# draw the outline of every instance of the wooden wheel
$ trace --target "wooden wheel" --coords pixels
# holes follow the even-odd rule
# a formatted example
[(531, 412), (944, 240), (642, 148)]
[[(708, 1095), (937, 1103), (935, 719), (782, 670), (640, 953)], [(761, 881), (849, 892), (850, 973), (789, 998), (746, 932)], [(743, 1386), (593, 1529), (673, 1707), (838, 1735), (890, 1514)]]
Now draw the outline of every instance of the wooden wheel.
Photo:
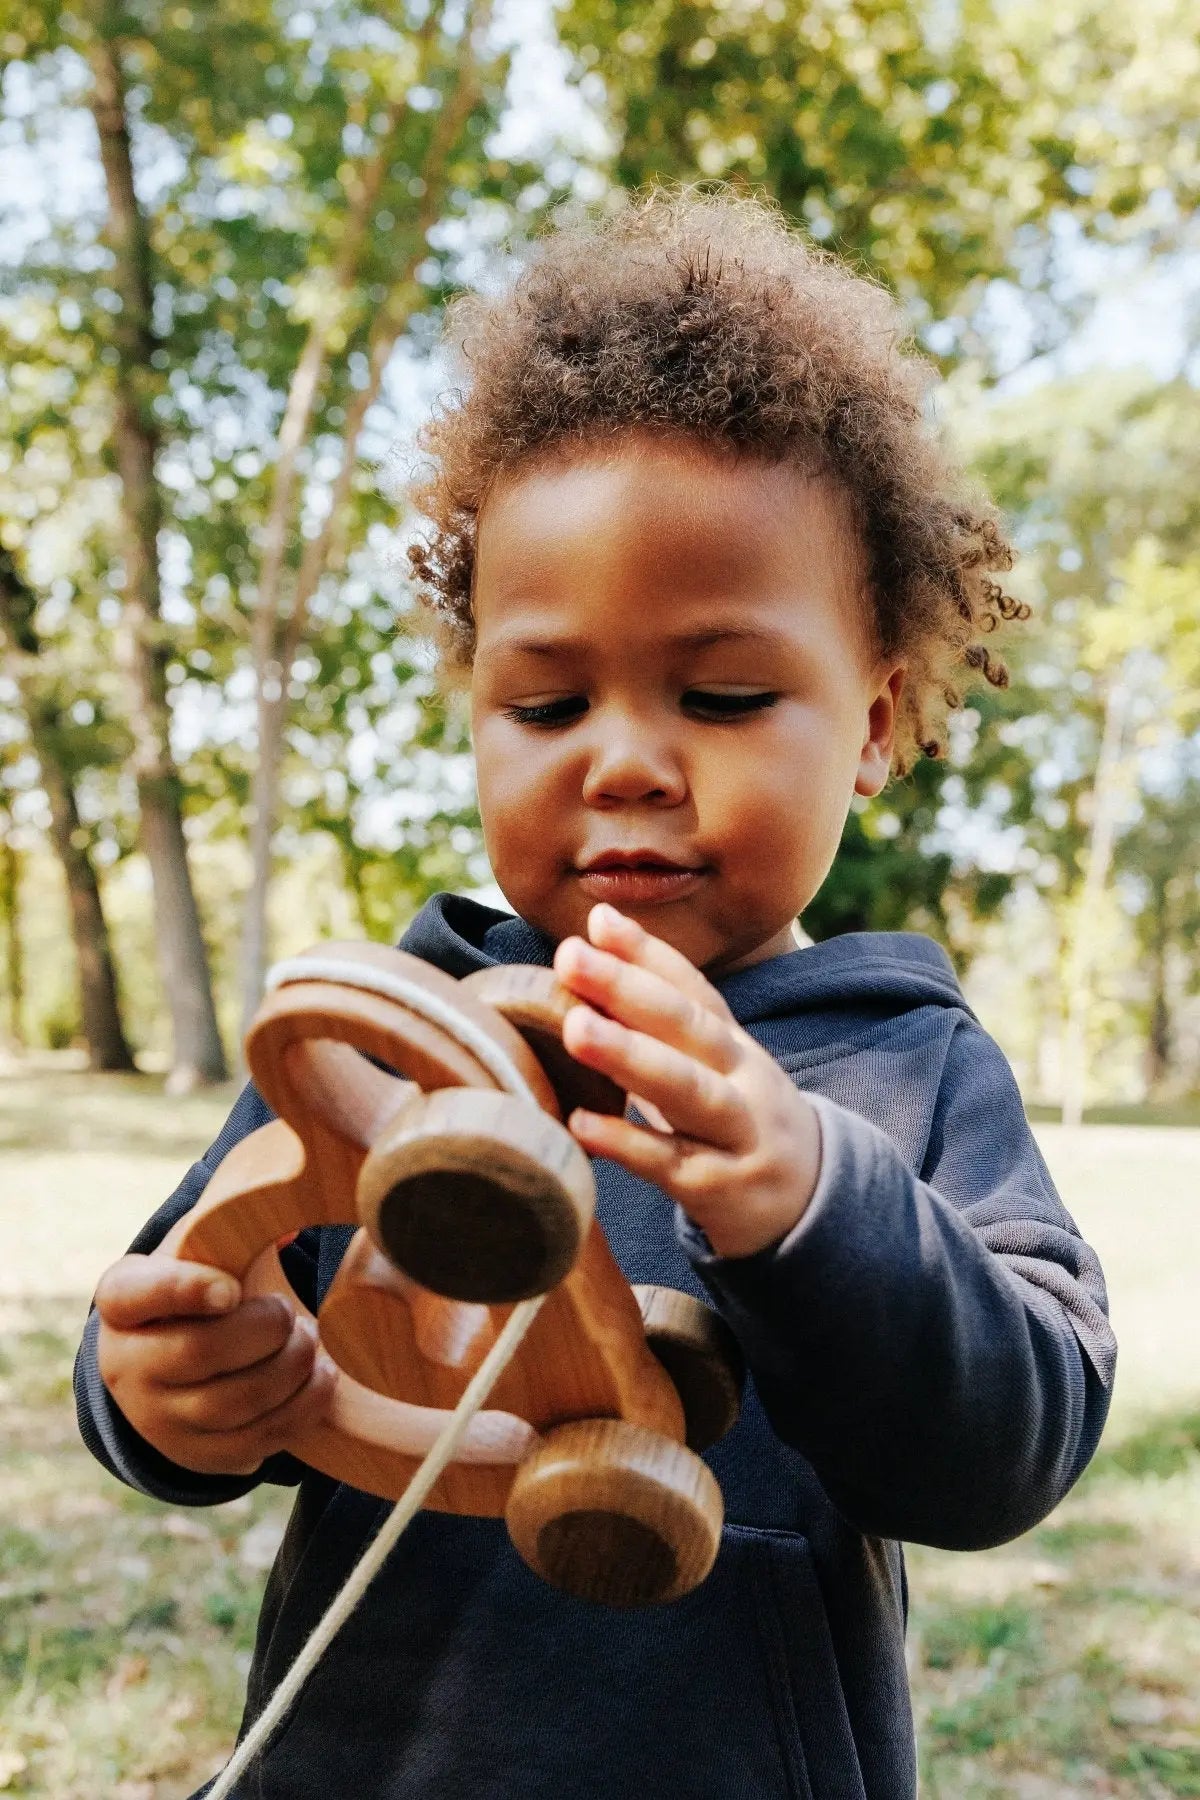
[(376, 1246), (406, 1274), (434, 1293), (464, 1301), (502, 1304), (534, 1296), (555, 1286), (574, 1264), (594, 1211), (594, 1188), (586, 1156), (568, 1132), (549, 1115), (508, 1094), (459, 1088), (415, 1096), (380, 1136), (364, 1160), (357, 1184), (358, 1213)]
[(548, 1432), (517, 1470), (505, 1514), (511, 1539), (524, 1560), (543, 1579), (576, 1597), (619, 1607), (631, 1607), (678, 1598), (699, 1584), (711, 1570), (719, 1545), (724, 1510), (719, 1488), (707, 1466), (689, 1449), (648, 1429), (613, 1419), (593, 1419), (567, 1424)]
[(652, 1285), (639, 1285), (632, 1288), (641, 1310), (648, 1345), (673, 1381), (684, 1407), (687, 1447), (700, 1452), (723, 1437), (737, 1419), (745, 1371), (744, 1358), (733, 1331), (711, 1306), (678, 1290)]

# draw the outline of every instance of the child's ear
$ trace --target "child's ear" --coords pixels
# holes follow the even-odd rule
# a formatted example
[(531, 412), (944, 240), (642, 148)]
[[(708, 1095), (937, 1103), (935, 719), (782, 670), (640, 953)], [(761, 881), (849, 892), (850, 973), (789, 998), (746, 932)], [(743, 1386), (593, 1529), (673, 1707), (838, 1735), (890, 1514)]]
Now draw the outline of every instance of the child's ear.
[(890, 769), (895, 733), (897, 712), (906, 674), (903, 665), (898, 665), (883, 677), (866, 715), (866, 727), (854, 789), (855, 793), (864, 797), (873, 797), (879, 794), (886, 782)]

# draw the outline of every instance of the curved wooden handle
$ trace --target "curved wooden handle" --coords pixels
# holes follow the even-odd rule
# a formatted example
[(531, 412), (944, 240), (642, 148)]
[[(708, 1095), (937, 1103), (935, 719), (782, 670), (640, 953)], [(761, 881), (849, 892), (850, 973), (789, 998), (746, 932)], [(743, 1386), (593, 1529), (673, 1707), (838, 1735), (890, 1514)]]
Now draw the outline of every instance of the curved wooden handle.
[(626, 1095), (611, 1079), (578, 1063), (566, 1051), (562, 1042), (563, 1021), (575, 999), (558, 981), (551, 970), (532, 966), (499, 964), (463, 977), (458, 987), (487, 1004), (519, 1031), (536, 1055), (554, 1088), (564, 1120), (576, 1106), (598, 1113), (620, 1116), (626, 1109)]

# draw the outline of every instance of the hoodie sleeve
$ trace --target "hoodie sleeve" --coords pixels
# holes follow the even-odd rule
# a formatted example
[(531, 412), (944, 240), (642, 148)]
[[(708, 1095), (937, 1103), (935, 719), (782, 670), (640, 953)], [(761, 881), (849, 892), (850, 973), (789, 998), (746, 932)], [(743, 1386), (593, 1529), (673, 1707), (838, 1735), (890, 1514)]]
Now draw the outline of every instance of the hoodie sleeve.
[[(74, 1385), (79, 1426), (85, 1445), (107, 1470), (138, 1492), (175, 1505), (206, 1505), (237, 1498), (265, 1480), (294, 1485), (302, 1478), (303, 1467), (284, 1453), (267, 1459), (253, 1475), (229, 1477), (196, 1473), (173, 1462), (150, 1445), (128, 1422), (103, 1383), (97, 1364), (98, 1313), (91, 1307), (74, 1368)], [(148, 1254), (160, 1244), (174, 1224), (194, 1206), (220, 1161), (233, 1145), (271, 1119), (270, 1109), (252, 1086), (246, 1086), (213, 1146), (189, 1171), (177, 1189), (144, 1226), (130, 1246), (130, 1253)], [(304, 1232), (281, 1256), (290, 1281), (307, 1304), (315, 1308), (315, 1233)]]
[(1025, 1118), (1016, 1082), (998, 1046), (966, 1017), (950, 1039), (922, 1173), (914, 1176), (887, 1135), (860, 1115), (815, 1094), (822, 1139), (822, 1165), (816, 1194), (798, 1225), (777, 1244), (745, 1259), (721, 1259), (681, 1212), (676, 1225), (685, 1251), (742, 1342), (768, 1417), (778, 1435), (805, 1455), (843, 1516), (869, 1534), (957, 1549), (980, 1548), (1009, 1540), (1041, 1521), (1079, 1476), (1094, 1451), (1107, 1414), (1116, 1356), (1100, 1266), (1059, 1201)]

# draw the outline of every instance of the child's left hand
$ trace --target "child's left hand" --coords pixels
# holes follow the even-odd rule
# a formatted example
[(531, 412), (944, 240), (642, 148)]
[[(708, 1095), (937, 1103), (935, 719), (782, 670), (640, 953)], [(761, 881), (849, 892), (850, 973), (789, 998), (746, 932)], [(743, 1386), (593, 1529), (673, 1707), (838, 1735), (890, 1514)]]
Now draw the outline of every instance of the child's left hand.
[(610, 1158), (676, 1199), (721, 1257), (745, 1257), (781, 1239), (802, 1217), (815, 1191), (821, 1160), (819, 1125), (812, 1105), (762, 1047), (739, 1026), (718, 992), (684, 956), (608, 905), (599, 905), (588, 916), (589, 943), (575, 936), (559, 944), (554, 965), (558, 978), (583, 1003), (569, 1010), (563, 1041), (575, 1059), (607, 1075), (639, 1101), (644, 1097), (670, 1128), (666, 1131), (576, 1109), (568, 1122), (572, 1133), (589, 1154)]

